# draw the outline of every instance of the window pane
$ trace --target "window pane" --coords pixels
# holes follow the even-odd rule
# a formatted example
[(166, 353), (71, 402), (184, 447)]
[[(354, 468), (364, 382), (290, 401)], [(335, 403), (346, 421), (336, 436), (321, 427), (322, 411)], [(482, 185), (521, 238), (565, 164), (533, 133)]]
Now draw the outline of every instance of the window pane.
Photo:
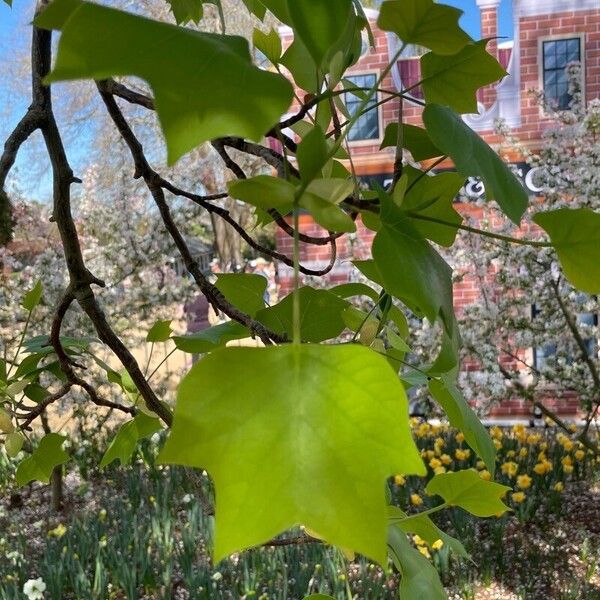
[[(367, 105), (364, 112), (350, 130), (348, 136), (349, 141), (367, 140), (379, 138), (379, 119), (377, 103), (377, 98), (373, 97)], [(377, 79), (375, 74), (368, 74), (364, 75), (352, 75), (345, 78), (358, 87), (365, 88), (370, 88), (376, 83)], [(345, 93), (345, 104), (350, 114), (354, 115), (363, 101), (357, 95), (350, 92)]]

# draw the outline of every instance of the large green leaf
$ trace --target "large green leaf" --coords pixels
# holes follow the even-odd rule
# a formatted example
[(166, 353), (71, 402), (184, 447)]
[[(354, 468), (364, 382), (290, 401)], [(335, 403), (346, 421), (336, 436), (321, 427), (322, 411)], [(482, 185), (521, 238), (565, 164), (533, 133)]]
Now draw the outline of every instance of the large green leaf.
[(423, 464), (409, 432), (407, 400), (402, 385), (385, 360), (370, 350), (356, 345), (290, 345), (264, 348), (230, 348), (217, 351), (195, 365), (180, 385), (173, 427), (159, 461), (206, 468), (215, 481), (216, 493), (215, 561), (232, 553), (264, 542), (291, 527), (301, 523), (331, 543), (359, 552), (385, 565), (386, 509), (384, 482), (388, 475), (398, 472), (424, 474)]
[(312, 216), (317, 223), (329, 231), (352, 233), (356, 231), (356, 225), (350, 216), (338, 206), (323, 198), (310, 192), (306, 192), (301, 197), (298, 205), (307, 210)]
[(43, 291), (42, 286), (40, 281), (38, 280), (32, 289), (25, 294), (22, 302), (22, 306), (28, 311), (31, 311), (38, 306), (41, 301)]
[(413, 312), (424, 315), (433, 323), (439, 316), (449, 336), (453, 335), (455, 324), (453, 305), (452, 272), (449, 266), (427, 241), (416, 231), (409, 219), (393, 202), (386, 194), (381, 194), (382, 208), (381, 218), (383, 226), (374, 239), (372, 251), (378, 272), (382, 277), (385, 289), (406, 304)]
[(447, 600), (447, 596), (440, 581), (439, 576), (435, 568), (429, 560), (419, 553), (408, 541), (405, 533), (396, 524), (389, 524), (388, 529), (388, 546), (392, 560), (401, 574), (400, 589), (400, 599), (405, 600)]
[(48, 484), (54, 468), (64, 463), (69, 459), (69, 455), (61, 448), (67, 438), (65, 436), (54, 433), (49, 433), (42, 438), (38, 446), (29, 457), (25, 459), (18, 465), (15, 477), (16, 482), (18, 486), (22, 486), (32, 481), (37, 480)]
[(495, 199), (504, 213), (518, 225), (528, 205), (527, 192), (510, 169), (492, 149), (448, 107), (430, 103), (424, 110), (423, 119), (428, 132), (434, 143), (446, 154), (452, 158), (458, 172), (465, 177), (474, 176), (481, 177), (485, 186), (487, 200)]
[(159, 419), (151, 417), (141, 412), (131, 420), (122, 425), (106, 451), (100, 463), (100, 469), (119, 459), (121, 465), (125, 465), (129, 463), (139, 440), (146, 438), (161, 430), (161, 424)]
[(323, 81), (323, 77), (319, 75), (311, 56), (306, 48), (299, 39), (294, 39), (283, 55), (280, 61), (290, 72), (295, 82), (299, 88), (308, 92), (317, 93), (321, 92), (321, 86)]
[[(156, 107), (166, 139), (169, 163), (173, 163), (185, 153), (206, 141), (220, 136), (233, 135), (259, 140), (288, 108), (293, 95), (291, 84), (280, 75), (267, 72), (252, 65), (247, 41), (240, 37), (209, 34), (154, 21), (113, 9), (85, 2), (75, 3), (71, 0), (56, 0), (35, 20), (39, 27), (62, 30), (55, 67), (47, 81), (54, 81), (132, 75), (146, 80), (153, 89)], [(244, 94), (239, 93), (239, 82), (243, 82)]]
[[(409, 188), (400, 205), (401, 210), (413, 217), (412, 222), (415, 230), (425, 237), (440, 245), (450, 247), (454, 242), (458, 229), (463, 220), (461, 216), (454, 208), (454, 200), (464, 182), (464, 178), (456, 173), (441, 173), (434, 176), (425, 176), (419, 171), (407, 165), (405, 172), (408, 176)], [(444, 224), (426, 220), (428, 218), (444, 222)]]
[[(316, 343), (337, 337), (343, 330), (345, 326), (342, 314), (349, 303), (326, 290), (314, 289), (310, 287), (303, 287), (298, 290), (300, 313), (300, 331), (302, 340)], [(257, 313), (256, 318), (269, 328), (280, 334), (286, 334), (291, 340), (293, 332), (293, 299), (294, 293), (292, 292), (276, 305), (265, 309)]]
[(227, 321), (227, 322), (205, 329), (195, 333), (183, 336), (174, 336), (173, 339), (177, 348), (184, 352), (195, 354), (200, 354), (213, 351), (230, 341), (250, 337), (250, 333), (248, 329), (242, 325), (234, 321)]
[(437, 475), (429, 482), (425, 489), (428, 495), (440, 495), (449, 506), (457, 506), (479, 517), (489, 517), (505, 512), (509, 508), (500, 500), (511, 488), (500, 484), (482, 479), (475, 470), (470, 469), (454, 472), (450, 472)]
[[(415, 161), (421, 161), (440, 156), (444, 153), (434, 145), (425, 129), (413, 125), (402, 123), (402, 147), (410, 151), (412, 156)], [(382, 143), (380, 148), (392, 147), (397, 145), (399, 123), (395, 122), (387, 125)]]
[(217, 275), (216, 287), (225, 297), (230, 302), (239, 309), (252, 316), (265, 307), (265, 295), (268, 283), (267, 278), (259, 274), (249, 273), (223, 273)]
[(469, 555), (460, 541), (446, 533), (436, 526), (429, 516), (425, 514), (416, 514), (409, 516), (397, 507), (393, 506), (388, 506), (388, 512), (390, 524), (395, 524), (406, 533), (416, 534), (431, 546), (437, 541), (440, 540), (449, 548), (459, 556), (469, 559)]
[(295, 188), (291, 183), (283, 179), (267, 175), (259, 175), (254, 178), (235, 180), (228, 184), (228, 191), (230, 196), (248, 203), (264, 210), (275, 208), (281, 213), (285, 214), (293, 208)]
[(339, 43), (344, 37), (348, 23), (354, 16), (352, 0), (287, 0), (288, 11), (295, 34), (301, 39), (314, 61), (317, 67), (321, 67), (326, 57), (331, 57), (333, 52), (338, 48)]
[(424, 46), (439, 54), (455, 54), (468, 43), (472, 40), (458, 25), (458, 20), (462, 14), (461, 10), (442, 4), (437, 4), (432, 0), (387, 0), (382, 4), (378, 20), (378, 25), (382, 30), (395, 32), (404, 43)]
[(452, 426), (462, 431), (468, 444), (484, 461), (489, 472), (494, 476), (496, 457), (496, 449), (486, 429), (469, 405), (457, 387), (443, 375), (440, 379), (432, 379), (429, 383), (429, 390), (432, 395), (443, 408)]
[(258, 29), (254, 29), (253, 34), (253, 45), (266, 56), (273, 64), (277, 64), (281, 58), (282, 48), (281, 40), (277, 32), (273, 28), (269, 33), (265, 33)]
[(476, 43), (467, 45), (455, 55), (449, 56), (444, 56), (433, 53), (428, 53), (421, 58), (422, 74), (422, 87), (427, 102), (446, 105), (461, 113), (478, 113), (476, 93), (480, 88), (497, 81), (507, 74), (495, 58), (486, 51), (486, 39)]
[(600, 294), (600, 214), (587, 208), (571, 209), (565, 208), (536, 214), (533, 221), (545, 230), (550, 237), (566, 276), (573, 286), (582, 291), (592, 294)]

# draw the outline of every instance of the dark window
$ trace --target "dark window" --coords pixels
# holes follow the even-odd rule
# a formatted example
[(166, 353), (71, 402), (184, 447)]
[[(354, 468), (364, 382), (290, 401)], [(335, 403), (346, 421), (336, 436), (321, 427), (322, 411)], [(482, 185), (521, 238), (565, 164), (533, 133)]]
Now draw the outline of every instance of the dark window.
[(542, 50), (543, 56), (543, 87), (545, 95), (547, 101), (554, 105), (557, 109), (564, 110), (568, 109), (572, 98), (569, 92), (569, 85), (566, 67), (571, 63), (581, 61), (581, 50), (580, 45), (581, 41), (579, 37), (568, 39), (547, 41), (543, 42), (543, 46)]
[[(378, 107), (377, 106), (377, 95), (375, 94), (368, 103), (363, 113), (349, 131), (348, 138), (349, 142), (356, 141), (379, 139), (380, 135)], [(358, 88), (371, 88), (377, 83), (377, 76), (374, 74), (367, 74), (363, 75), (351, 75), (345, 78)], [(350, 115), (354, 115), (362, 103), (364, 96), (363, 92), (358, 92), (359, 95), (350, 92), (346, 92), (345, 97), (345, 105)]]

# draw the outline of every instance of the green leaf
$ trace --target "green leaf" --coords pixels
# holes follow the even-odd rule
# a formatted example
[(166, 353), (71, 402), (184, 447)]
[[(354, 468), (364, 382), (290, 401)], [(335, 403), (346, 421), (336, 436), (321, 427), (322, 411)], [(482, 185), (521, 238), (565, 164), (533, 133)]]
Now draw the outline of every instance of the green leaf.
[(400, 589), (400, 599), (405, 600), (447, 600), (447, 596), (440, 581), (439, 576), (435, 568), (429, 560), (420, 554), (408, 541), (405, 533), (396, 525), (388, 525), (388, 546), (393, 562), (401, 574)]
[(241, 200), (264, 210), (268, 210), (272, 208), (277, 209), (280, 213), (285, 214), (292, 210), (295, 190), (294, 186), (286, 180), (271, 176), (265, 175), (259, 175), (252, 178), (232, 181), (228, 185), (228, 192), (231, 197)]
[[(402, 124), (402, 147), (409, 150), (414, 160), (420, 162), (432, 158), (441, 156), (444, 153), (436, 147), (431, 140), (426, 130), (417, 126), (406, 124)], [(381, 147), (381, 149), (388, 147), (394, 147), (397, 145), (398, 129), (398, 123), (394, 122), (387, 125)]]
[(317, 67), (321, 67), (325, 59), (332, 56), (346, 32), (347, 23), (354, 17), (352, 0), (288, 0), (287, 5), (290, 18), (295, 34), (300, 38), (307, 49)]
[(146, 337), (146, 341), (150, 343), (164, 342), (169, 339), (172, 332), (171, 325), (172, 320), (160, 320), (156, 321), (149, 331)]
[(482, 479), (475, 470), (470, 469), (454, 472), (450, 472), (438, 475), (431, 479), (425, 489), (428, 495), (440, 495), (449, 506), (457, 506), (479, 517), (489, 517), (505, 512), (509, 508), (500, 500), (511, 488), (500, 484)]
[(331, 596), (327, 595), (318, 593), (319, 594), (312, 594), (308, 596), (304, 596), (306, 597), (302, 600), (336, 600)]
[(469, 559), (469, 555), (460, 541), (446, 533), (436, 526), (429, 516), (425, 514), (417, 514), (409, 516), (397, 507), (389, 505), (388, 510), (390, 524), (394, 524), (406, 533), (415, 534), (422, 538), (425, 542), (431, 546), (438, 540), (442, 540), (444, 544), (459, 556)]
[(41, 481), (45, 483), (49, 483), (52, 471), (55, 467), (65, 463), (69, 459), (69, 455), (61, 448), (67, 437), (54, 433), (49, 433), (42, 438), (38, 446), (31, 455), (25, 459), (18, 465), (15, 477), (17, 485), (21, 487), (33, 480)]
[(280, 21), (286, 24), (290, 25), (291, 21), (287, 5), (287, 0), (260, 0), (261, 3)]
[(570, 283), (577, 289), (592, 294), (600, 294), (600, 214), (587, 208), (571, 209), (564, 208), (536, 214), (533, 219), (536, 224), (543, 228), (550, 237), (552, 244), (556, 251), (562, 267)]
[[(54, 348), (50, 345), (49, 336), (45, 335), (40, 335), (25, 340), (23, 347), (30, 353), (37, 353), (45, 355), (54, 353)], [(77, 338), (66, 336), (60, 336), (61, 345), (66, 349), (75, 353), (80, 353), (89, 348), (90, 344), (98, 342), (97, 338), (89, 337), (81, 337)]]
[(38, 280), (33, 288), (25, 294), (22, 303), (22, 307), (26, 310), (30, 312), (32, 311), (40, 304), (42, 296), (43, 291), (41, 281)]
[(278, 63), (282, 53), (282, 45), (278, 33), (273, 29), (267, 34), (258, 29), (254, 29), (253, 34), (253, 45), (261, 52), (274, 64)]
[(433, 141), (444, 153), (452, 158), (458, 172), (465, 177), (474, 176), (481, 177), (485, 186), (487, 200), (495, 199), (504, 213), (518, 226), (528, 204), (527, 192), (510, 169), (493, 150), (448, 107), (431, 104), (424, 109), (423, 119), (428, 132)]
[[(264, 71), (252, 65), (248, 42), (240, 37), (209, 34), (154, 21), (113, 9), (84, 2), (76, 6), (64, 21), (64, 11), (73, 7), (72, 0), (55, 0), (35, 21), (42, 28), (58, 28), (62, 30), (55, 67), (47, 82), (89, 78), (97, 79), (129, 75), (145, 79), (153, 89), (156, 107), (166, 140), (169, 164), (173, 164), (184, 154), (208, 140), (229, 135), (246, 137), (259, 141), (265, 133), (289, 107), (293, 94), (291, 84), (282, 76)], [(239, 93), (240, 81), (244, 86), (244, 94)]]
[(100, 468), (104, 468), (115, 460), (119, 460), (121, 465), (125, 465), (129, 464), (139, 440), (149, 437), (162, 429), (159, 419), (151, 417), (141, 412), (131, 420), (122, 425), (106, 451), (100, 463)]
[(328, 201), (333, 204), (337, 204), (351, 195), (351, 194), (354, 189), (354, 184), (351, 180), (342, 178), (329, 178), (325, 179), (317, 179), (311, 182), (308, 186), (307, 191)]
[(261, 0), (241, 0), (245, 5), (250, 13), (254, 14), (258, 19), (262, 21), (266, 14), (266, 8), (265, 3), (261, 2)]
[[(343, 330), (345, 326), (342, 314), (349, 303), (326, 290), (314, 289), (310, 287), (303, 287), (298, 290), (300, 310), (300, 333), (303, 341), (316, 343), (337, 337)], [(256, 319), (272, 330), (282, 335), (286, 334), (291, 340), (293, 333), (293, 299), (294, 293), (292, 292), (277, 304), (261, 311), (256, 314)]]
[(27, 356), (20, 362), (18, 367), (12, 378), (14, 379), (18, 379), (26, 376), (37, 370), (39, 363), (43, 357), (43, 355), (38, 353), (34, 353)]
[(50, 392), (44, 387), (36, 383), (30, 383), (23, 391), (26, 397), (35, 402), (39, 404), (49, 396)]
[(416, 314), (423, 314), (433, 323), (439, 316), (449, 336), (453, 334), (455, 326), (453, 303), (452, 274), (451, 268), (426, 240), (416, 231), (410, 221), (386, 194), (382, 194), (382, 220), (383, 226), (374, 239), (372, 251), (379, 272), (383, 280), (385, 289), (403, 302)]
[(297, 153), (297, 158), (301, 177), (304, 182), (309, 182), (319, 175), (328, 158), (328, 153), (326, 139), (323, 132), (319, 126), (315, 126), (310, 131), (302, 140), (298, 146)]
[(433, 0), (389, 0), (382, 3), (378, 21), (379, 26), (382, 30), (395, 32), (404, 43), (424, 46), (439, 54), (455, 54), (473, 40), (459, 27), (458, 20), (464, 12), (455, 8), (441, 4), (435, 4)]
[(334, 204), (316, 195), (306, 191), (301, 197), (299, 201), (299, 206), (306, 209), (312, 216), (317, 223), (329, 231), (338, 232), (345, 232), (352, 233), (356, 231), (356, 225), (350, 216), (340, 208)]
[(227, 300), (240, 310), (252, 316), (265, 307), (265, 295), (268, 283), (267, 278), (259, 274), (247, 273), (219, 273), (215, 285), (220, 292), (224, 295)]
[(428, 53), (421, 58), (422, 78), (421, 84), (427, 103), (436, 103), (449, 106), (460, 113), (478, 113), (477, 94), (478, 89), (497, 81), (507, 74), (495, 58), (488, 53), (486, 49), (487, 40), (482, 40), (473, 44), (469, 44), (456, 54), (451, 56), (443, 56), (432, 53)]
[(16, 457), (21, 450), (24, 444), (25, 439), (22, 433), (18, 431), (14, 431), (6, 435), (5, 444), (5, 449), (8, 457), (12, 458)]
[(183, 352), (195, 354), (201, 354), (215, 350), (230, 341), (250, 337), (250, 333), (248, 329), (242, 325), (234, 321), (227, 321), (227, 322), (205, 329), (193, 334), (182, 336), (174, 336), (173, 339), (177, 348)]
[(385, 565), (386, 506), (383, 481), (394, 472), (425, 474), (424, 467), (409, 430), (407, 397), (398, 379), (382, 357), (368, 349), (354, 345), (289, 345), (265, 348), (228, 348), (212, 353), (195, 365), (180, 385), (173, 427), (159, 461), (205, 468), (214, 479), (216, 490), (215, 562), (235, 552), (264, 542), (293, 526), (301, 523), (331, 543), (363, 554)]
[[(423, 236), (438, 244), (448, 247), (454, 243), (458, 229), (463, 220), (461, 215), (454, 209), (454, 200), (464, 182), (464, 178), (455, 173), (441, 173), (434, 176), (422, 176), (421, 172), (407, 165), (404, 171), (408, 174), (409, 188), (399, 208), (411, 217), (413, 227)], [(427, 218), (443, 221), (446, 225), (424, 219)]]
[(439, 379), (432, 379), (429, 383), (429, 391), (444, 410), (452, 426), (462, 431), (468, 444), (481, 458), (485, 463), (488, 470), (493, 476), (495, 471), (496, 451), (495, 447), (488, 432), (455, 385), (444, 376)]
[(166, 0), (170, 6), (176, 21), (179, 24), (185, 24), (191, 21), (196, 24), (198, 24), (202, 18), (203, 14), (203, 6), (204, 0)]
[(285, 52), (280, 61), (291, 73), (295, 82), (299, 88), (308, 92), (317, 93), (321, 92), (321, 86), (323, 79), (318, 73), (309, 52), (299, 39), (295, 39)]
[(344, 299), (351, 297), (360, 296), (368, 297), (375, 301), (379, 299), (379, 294), (374, 289), (363, 283), (346, 283), (332, 287), (328, 291)]
[(7, 367), (6, 362), (4, 359), (0, 358), (0, 382), (6, 383), (7, 379)]

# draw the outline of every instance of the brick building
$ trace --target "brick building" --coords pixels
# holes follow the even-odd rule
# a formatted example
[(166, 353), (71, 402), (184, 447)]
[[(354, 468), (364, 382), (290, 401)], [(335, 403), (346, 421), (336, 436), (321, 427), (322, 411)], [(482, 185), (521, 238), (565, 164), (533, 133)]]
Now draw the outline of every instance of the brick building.
[[(533, 149), (540, 148), (543, 131), (551, 124), (529, 90), (540, 89), (561, 108), (567, 108), (570, 99), (565, 71), (567, 63), (581, 62), (583, 77), (582, 87), (585, 101), (600, 97), (600, 0), (513, 0), (513, 23), (514, 39), (510, 41), (491, 39), (487, 49), (496, 56), (508, 74), (501, 82), (480, 91), (478, 97), (478, 114), (464, 115), (463, 119), (493, 147), (501, 141), (494, 131), (496, 119), (502, 119), (520, 141)], [(397, 121), (401, 102), (395, 99), (374, 109), (361, 117), (349, 135), (349, 145), (355, 170), (362, 178), (373, 178), (383, 184), (391, 179), (395, 148), (380, 148), (386, 125)], [(409, 90), (413, 100), (404, 100), (402, 109), (404, 122), (422, 126), (420, 100), (422, 93), (416, 84), (420, 79), (420, 48), (408, 46), (381, 85), (382, 89)], [(350, 70), (348, 78), (360, 86), (372, 85), (402, 43), (394, 34), (377, 29), (377, 10), (366, 10), (375, 38), (375, 49), (363, 43), (364, 53), (358, 63)], [(353, 277), (352, 258), (367, 258), (374, 233), (358, 223), (357, 233), (339, 240), (337, 260), (329, 278), (334, 282), (345, 282)], [(477, 0), (481, 18), (481, 38), (497, 38), (499, 0)], [(301, 262), (309, 268), (322, 268), (330, 259), (328, 246), (301, 246)], [(457, 311), (478, 297), (478, 290), (474, 281), (466, 278), (455, 286), (455, 304)], [(533, 197), (538, 190), (534, 184), (534, 174), (516, 153), (505, 155), (506, 160), (516, 165), (526, 187)], [(478, 198), (485, 191), (480, 181), (471, 177), (465, 184), (461, 198)], [(516, 400), (503, 406), (501, 414), (523, 415), (531, 413), (531, 406)], [(308, 215), (300, 215), (301, 231), (319, 236), (324, 233)], [(283, 266), (279, 274), (281, 293), (287, 293), (292, 287), (292, 270)], [(292, 239), (280, 231), (277, 241), (278, 248), (289, 256), (292, 252)], [(560, 411), (565, 415), (577, 411), (577, 398), (563, 401)], [(477, 208), (467, 202), (461, 202), (456, 204), (459, 212), (477, 217)], [(290, 29), (282, 28), (280, 32), (285, 45), (291, 41)], [(349, 107), (359, 99), (347, 93), (345, 101)], [(437, 168), (452, 169), (452, 162), (443, 162)]]

